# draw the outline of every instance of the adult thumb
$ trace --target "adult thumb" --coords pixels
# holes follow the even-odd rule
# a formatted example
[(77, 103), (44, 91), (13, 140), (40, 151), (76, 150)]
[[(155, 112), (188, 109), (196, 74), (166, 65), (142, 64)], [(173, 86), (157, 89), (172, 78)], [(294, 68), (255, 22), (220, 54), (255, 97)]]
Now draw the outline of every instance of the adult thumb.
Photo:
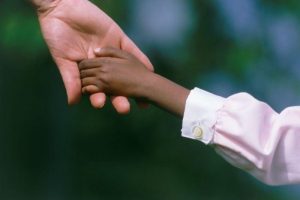
[(129, 37), (124, 34), (122, 39), (121, 40), (121, 49), (126, 51), (132, 54), (144, 64), (149, 70), (154, 71), (154, 68), (152, 64), (148, 58), (135, 44)]

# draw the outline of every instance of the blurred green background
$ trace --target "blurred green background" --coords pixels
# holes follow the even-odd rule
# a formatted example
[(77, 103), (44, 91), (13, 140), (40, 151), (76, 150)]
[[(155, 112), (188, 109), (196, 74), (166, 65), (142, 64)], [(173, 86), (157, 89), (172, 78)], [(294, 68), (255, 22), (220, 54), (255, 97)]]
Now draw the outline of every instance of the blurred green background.
[[(92, 110), (87, 97), (83, 97), (80, 104), (70, 107), (66, 104), (66, 96), (62, 81), (42, 38), (36, 16), (34, 11), (26, 1), (14, 0), (1, 0), (0, 7), (0, 176), (0, 199), (6, 200), (15, 199), (56, 199), (88, 200), (101, 199), (159, 199), (186, 200), (207, 199), (212, 200), (227, 199), (232, 200), (249, 199), (277, 200), (300, 199), (300, 186), (270, 187), (260, 183), (247, 174), (231, 166), (218, 156), (213, 149), (198, 142), (180, 137), (181, 120), (153, 107), (146, 110), (139, 110), (133, 101), (132, 113), (126, 116), (119, 116), (108, 102), (103, 110)], [(190, 0), (130, 0), (118, 1), (93, 1), (116, 20), (125, 31), (151, 59), (157, 72), (189, 88), (198, 87), (225, 97), (238, 92), (245, 91), (268, 103), (279, 112), (286, 107), (300, 104), (300, 2), (296, 0), (212, 0), (208, 1)]]

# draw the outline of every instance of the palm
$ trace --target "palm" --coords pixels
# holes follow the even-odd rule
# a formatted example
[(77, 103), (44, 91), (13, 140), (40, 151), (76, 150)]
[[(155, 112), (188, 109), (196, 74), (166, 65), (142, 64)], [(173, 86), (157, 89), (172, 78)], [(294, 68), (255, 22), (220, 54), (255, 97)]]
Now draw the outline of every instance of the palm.
[[(61, 0), (53, 9), (43, 13), (40, 13), (39, 17), (43, 35), (62, 76), (67, 91), (69, 103), (74, 103), (78, 101), (81, 95), (81, 83), (77, 63), (84, 59), (94, 57), (94, 49), (99, 47), (110, 46), (122, 49), (132, 53), (146, 65), (150, 69), (152, 69), (152, 65), (148, 59), (134, 44), (123, 32), (115, 22), (101, 10), (87, 0)], [(91, 96), (92, 104), (96, 107), (98, 107), (105, 102), (104, 94), (95, 94)], [(115, 99), (115, 107), (122, 113), (122, 103), (124, 109), (124, 104), (129, 106), (128, 101), (124, 98), (119, 97)]]

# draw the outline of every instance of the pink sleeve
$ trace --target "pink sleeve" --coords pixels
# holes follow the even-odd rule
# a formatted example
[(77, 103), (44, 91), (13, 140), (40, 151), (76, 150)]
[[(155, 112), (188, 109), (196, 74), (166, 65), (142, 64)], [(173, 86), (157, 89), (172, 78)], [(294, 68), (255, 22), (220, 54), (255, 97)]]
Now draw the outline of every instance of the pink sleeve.
[[(300, 183), (300, 107), (291, 107), (286, 109), (280, 113), (277, 113), (266, 104), (257, 100), (248, 94), (244, 93), (237, 94), (225, 99), (199, 89), (194, 89), (191, 93), (187, 101), (183, 122), (182, 135), (193, 139), (197, 139), (207, 144), (211, 144), (222, 157), (233, 165), (248, 172), (258, 179), (267, 184), (276, 185)], [(204, 108), (207, 104), (207, 99), (215, 105), (207, 109)]]

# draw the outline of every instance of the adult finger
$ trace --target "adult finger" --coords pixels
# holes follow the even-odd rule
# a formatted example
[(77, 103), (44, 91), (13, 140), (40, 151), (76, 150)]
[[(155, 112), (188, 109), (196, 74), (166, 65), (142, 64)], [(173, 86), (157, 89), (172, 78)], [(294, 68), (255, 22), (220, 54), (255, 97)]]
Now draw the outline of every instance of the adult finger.
[(121, 40), (121, 49), (126, 51), (127, 52), (131, 53), (133, 55), (145, 65), (149, 70), (154, 71), (153, 65), (152, 64), (148, 58), (135, 44), (129, 37), (124, 34)]
[(100, 89), (99, 86), (91, 85), (87, 85), (89, 86), (86, 86), (82, 88), (82, 93), (85, 94), (92, 94), (97, 93), (101, 91), (101, 87)]
[(128, 59), (130, 56), (131, 55), (127, 53), (123, 51), (122, 51), (119, 49), (111, 47), (106, 47), (104, 48), (96, 48), (94, 51), (95, 55), (98, 57), (111, 57), (124, 59)]
[(80, 79), (79, 70), (76, 62), (74, 62), (67, 60), (59, 58), (55, 58), (55, 61), (57, 65), (63, 80), (65, 88), (67, 93), (68, 99), (68, 103), (70, 104), (74, 104), (79, 102), (81, 95), (81, 81)]
[(96, 93), (91, 95), (90, 96), (90, 101), (92, 105), (94, 108), (98, 109), (102, 108), (105, 104), (106, 99), (106, 95), (103, 93)]
[(116, 110), (119, 114), (128, 114), (130, 111), (130, 104), (127, 98), (126, 97), (118, 96), (112, 96), (111, 99), (112, 103)]

